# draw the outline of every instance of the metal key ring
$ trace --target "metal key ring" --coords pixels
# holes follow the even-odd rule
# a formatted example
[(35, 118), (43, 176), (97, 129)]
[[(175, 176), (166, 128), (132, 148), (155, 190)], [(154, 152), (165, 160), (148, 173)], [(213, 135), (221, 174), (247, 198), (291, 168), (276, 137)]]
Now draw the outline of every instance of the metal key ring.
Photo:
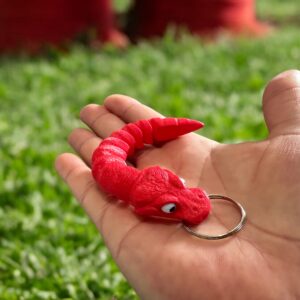
[(228, 197), (220, 195), (212, 194), (213, 195), (209, 195), (209, 199), (213, 200), (214, 199), (220, 199), (228, 201), (232, 203), (239, 209), (241, 216), (240, 221), (237, 226), (232, 229), (229, 231), (223, 234), (217, 235), (209, 235), (198, 233), (193, 230), (188, 226), (183, 224), (182, 226), (186, 231), (195, 236), (202, 239), (212, 240), (216, 240), (223, 239), (232, 235), (233, 235), (238, 232), (242, 229), (246, 221), (247, 217), (245, 209), (243, 208), (241, 204)]

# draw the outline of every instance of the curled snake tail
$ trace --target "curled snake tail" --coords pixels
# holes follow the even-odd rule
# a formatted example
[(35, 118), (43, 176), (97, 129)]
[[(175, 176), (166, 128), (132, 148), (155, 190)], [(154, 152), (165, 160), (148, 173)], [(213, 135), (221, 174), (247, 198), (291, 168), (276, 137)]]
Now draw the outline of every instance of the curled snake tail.
[(152, 145), (154, 141), (153, 138), (153, 129), (150, 120), (140, 120), (133, 124), (136, 125), (141, 131), (143, 139), (143, 143), (146, 144)]
[(145, 144), (155, 144), (172, 140), (181, 135), (185, 134), (203, 127), (203, 123), (197, 121), (181, 118), (155, 118), (148, 120), (141, 120), (134, 123), (127, 124), (121, 129), (115, 132), (109, 137), (103, 140), (93, 154), (92, 159), (92, 173), (95, 179), (104, 191), (124, 201), (129, 201), (130, 197), (130, 190), (136, 183), (142, 171), (127, 165), (126, 162), (128, 156), (132, 155), (136, 149), (142, 149)]
[(103, 140), (93, 154), (92, 159), (92, 172), (93, 176), (103, 190), (107, 193), (112, 195), (117, 198), (129, 202), (129, 191), (137, 179), (141, 171), (127, 165), (126, 160), (131, 146), (134, 141), (132, 136), (128, 133), (120, 130), (114, 134), (114, 135)]

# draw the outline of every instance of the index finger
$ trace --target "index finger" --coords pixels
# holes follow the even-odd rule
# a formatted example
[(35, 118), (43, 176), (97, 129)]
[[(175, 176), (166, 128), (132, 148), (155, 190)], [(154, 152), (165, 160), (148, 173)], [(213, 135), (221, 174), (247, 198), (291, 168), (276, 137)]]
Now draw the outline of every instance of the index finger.
[(115, 94), (106, 98), (104, 102), (104, 107), (111, 112), (121, 118), (124, 122), (128, 123), (137, 121), (141, 119), (148, 119), (158, 117), (164, 117), (160, 113), (141, 103), (135, 99), (124, 95)]

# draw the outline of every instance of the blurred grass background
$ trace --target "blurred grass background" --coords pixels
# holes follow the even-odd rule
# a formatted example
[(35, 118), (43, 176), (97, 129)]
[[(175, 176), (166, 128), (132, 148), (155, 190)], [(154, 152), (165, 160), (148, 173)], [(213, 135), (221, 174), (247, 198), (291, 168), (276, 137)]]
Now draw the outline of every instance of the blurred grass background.
[[(169, 116), (183, 116), (203, 120), (207, 126), (201, 133), (210, 138), (225, 142), (262, 139), (267, 135), (261, 112), (261, 98), (264, 85), (276, 74), (287, 69), (300, 67), (300, 9), (298, 0), (259, 0), (257, 4), (259, 17), (277, 26), (276, 31), (269, 37), (259, 40), (242, 39), (233, 41), (225, 37), (216, 44), (204, 44), (199, 40), (187, 35), (179, 41), (174, 41), (170, 33), (160, 41), (132, 46), (126, 51), (119, 51), (109, 48), (102, 51), (92, 51), (80, 45), (74, 45), (69, 53), (51, 52), (47, 55), (34, 58), (24, 57), (0, 57), (0, 299), (136, 299), (135, 294), (116, 267), (97, 232), (54, 171), (53, 162), (58, 153), (70, 150), (65, 139), (73, 127), (81, 125), (78, 119), (80, 109), (89, 102), (100, 103), (110, 93), (123, 93), (135, 97), (144, 103)], [(122, 11), (128, 6), (129, 0), (117, 0), (116, 5), (118, 11)]]

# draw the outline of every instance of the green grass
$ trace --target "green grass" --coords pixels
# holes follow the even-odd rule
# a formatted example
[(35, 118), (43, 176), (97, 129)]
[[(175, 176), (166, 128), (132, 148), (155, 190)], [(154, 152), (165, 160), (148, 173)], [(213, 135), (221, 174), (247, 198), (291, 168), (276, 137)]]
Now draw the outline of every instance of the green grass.
[[(225, 38), (217, 44), (206, 45), (188, 36), (175, 42), (169, 34), (163, 40), (152, 43), (143, 43), (124, 52), (108, 49), (101, 52), (92, 52), (79, 45), (74, 45), (69, 53), (52, 52), (48, 56), (35, 58), (22, 57), (1, 57), (0, 65), (0, 299), (113, 299), (136, 299), (135, 294), (119, 272), (95, 229), (54, 171), (53, 162), (58, 153), (70, 150), (66, 142), (66, 137), (74, 126), (81, 126), (78, 117), (81, 107), (91, 102), (100, 103), (110, 93), (122, 93), (131, 95), (169, 116), (182, 116), (200, 119), (208, 125), (201, 133), (210, 138), (225, 142), (262, 139), (267, 135), (261, 112), (261, 97), (264, 85), (276, 74), (287, 69), (300, 67), (299, 27), (290, 19), (297, 14), (297, 1), (261, 0), (258, 9), (261, 16), (281, 25), (273, 35), (265, 39), (232, 41)], [(118, 0), (121, 11), (123, 2)]]

